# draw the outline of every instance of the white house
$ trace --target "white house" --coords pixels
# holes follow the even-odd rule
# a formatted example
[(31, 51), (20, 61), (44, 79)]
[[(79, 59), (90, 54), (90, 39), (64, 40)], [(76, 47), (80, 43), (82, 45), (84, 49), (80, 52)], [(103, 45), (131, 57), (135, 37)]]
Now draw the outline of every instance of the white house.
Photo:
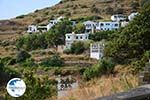
[(112, 15), (111, 18), (112, 21), (125, 21), (127, 19), (125, 15), (119, 14), (115, 14), (117, 15)]
[(50, 20), (49, 24), (47, 26), (47, 31), (50, 29), (59, 22), (66, 17), (61, 16), (59, 17), (58, 18), (54, 20)]
[(110, 30), (115, 30), (119, 28), (120, 27), (119, 22), (97, 22), (96, 25), (96, 30), (105, 30), (103, 31)]
[(59, 21), (65, 18), (64, 16), (61, 16), (56, 19)]
[(52, 27), (58, 23), (58, 20), (50, 20), (49, 24), (47, 26), (47, 31), (51, 29)]
[(85, 32), (90, 33), (90, 32), (94, 33), (94, 31), (96, 23), (92, 21), (86, 21), (83, 23), (85, 26)]
[(28, 28), (27, 32), (29, 33), (40, 32), (45, 32), (52, 28), (52, 26), (54, 26), (55, 25), (63, 19), (66, 17), (61, 16), (59, 17), (58, 18), (54, 20), (50, 20), (49, 24), (45, 26), (41, 26), (29, 25)]
[(91, 44), (90, 49), (90, 58), (93, 58), (99, 60), (103, 58), (104, 56), (104, 48), (105, 46), (103, 42), (99, 42), (101, 43), (95, 43)]
[(33, 33), (38, 32), (37, 27), (38, 26), (33, 25), (29, 25), (28, 28), (27, 32), (29, 33)]
[(71, 33), (69, 33), (65, 35), (65, 42), (66, 48), (70, 48), (72, 43), (75, 41), (84, 41), (88, 40), (89, 36), (89, 34), (88, 33), (76, 34), (73, 32)]
[(129, 21), (133, 20), (136, 15), (138, 15), (138, 13), (136, 11), (135, 13), (131, 13), (128, 17)]

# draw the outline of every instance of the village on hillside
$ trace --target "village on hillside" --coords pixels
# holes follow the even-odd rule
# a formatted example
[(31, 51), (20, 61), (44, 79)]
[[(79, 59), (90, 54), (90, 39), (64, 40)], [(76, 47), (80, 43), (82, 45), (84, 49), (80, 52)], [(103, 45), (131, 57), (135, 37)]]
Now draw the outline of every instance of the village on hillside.
[[(72, 43), (76, 41), (85, 41), (89, 40), (89, 34), (94, 34), (95, 32), (102, 31), (106, 31), (117, 30), (122, 27), (124, 27), (129, 24), (129, 22), (133, 20), (134, 18), (138, 13), (136, 12), (134, 13), (132, 13), (128, 16), (120, 14), (112, 15), (111, 17), (111, 21), (93, 21), (89, 20), (82, 23), (85, 27), (85, 29), (83, 33), (76, 33), (74, 32), (70, 33), (66, 33), (65, 36), (65, 43), (63, 47), (62, 45), (58, 48), (63, 49), (63, 50), (59, 50), (61, 51), (65, 50), (65, 49), (70, 48)], [(54, 20), (50, 20), (50, 21), (47, 26), (30, 25), (28, 27), (27, 33), (31, 34), (34, 33), (39, 33), (39, 32), (43, 33), (48, 31), (59, 22), (66, 18), (62, 16), (61, 16)], [(104, 55), (104, 51), (105, 45), (104, 41), (97, 43), (92, 43), (90, 47), (90, 58), (94, 58), (100, 60), (98, 59), (102, 59)], [(72, 19), (68, 19), (72, 22), (72, 26), (74, 26), (78, 23), (75, 21), (70, 20)]]
[[(25, 15), (23, 14), (14, 18), (6, 20), (0, 20), (0, 100), (150, 100), (150, 5), (150, 0), (61, 0), (56, 5), (42, 9), (36, 8), (35, 11)], [(37, 1), (33, 4), (39, 3), (41, 1)]]

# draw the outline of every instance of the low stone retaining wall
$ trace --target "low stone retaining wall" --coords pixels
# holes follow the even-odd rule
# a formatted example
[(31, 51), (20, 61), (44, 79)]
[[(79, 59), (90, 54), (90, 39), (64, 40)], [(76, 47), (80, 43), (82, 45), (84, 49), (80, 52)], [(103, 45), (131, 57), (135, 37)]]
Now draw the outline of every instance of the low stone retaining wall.
[(139, 78), (139, 85), (141, 85), (150, 84), (150, 63), (147, 63), (145, 67), (143, 72), (140, 73)]
[(90, 67), (94, 64), (96, 63), (94, 62), (82, 61), (65, 61), (65, 65), (69, 66), (73, 66), (86, 67)]

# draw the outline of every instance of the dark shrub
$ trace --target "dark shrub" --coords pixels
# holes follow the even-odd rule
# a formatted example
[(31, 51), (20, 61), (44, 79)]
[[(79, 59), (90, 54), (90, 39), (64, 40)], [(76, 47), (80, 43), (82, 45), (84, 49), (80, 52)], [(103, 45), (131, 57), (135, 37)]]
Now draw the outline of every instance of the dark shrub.
[(137, 74), (138, 72), (142, 71), (145, 66), (145, 62), (141, 60), (139, 60), (131, 62), (131, 66), (132, 66), (134, 70), (133, 73)]
[(66, 12), (65, 15), (66, 16), (68, 17), (71, 16), (71, 12)]
[(21, 66), (26, 67), (32, 67), (37, 66), (37, 65), (34, 60), (35, 59), (30, 58), (28, 59), (26, 59), (23, 63), (22, 61)]
[(97, 8), (95, 4), (93, 5), (92, 6), (90, 9), (92, 13), (99, 13), (99, 9)]
[(58, 14), (64, 14), (66, 12), (64, 10), (60, 10), (59, 9)]
[(62, 52), (66, 54), (71, 54), (71, 50), (70, 49), (66, 49)]
[(81, 5), (81, 8), (88, 8), (88, 6), (86, 5)]
[(60, 75), (62, 70), (58, 68), (56, 68), (54, 72), (55, 75)]
[(5, 58), (1, 58), (1, 62), (5, 65), (9, 64), (7, 63), (13, 58), (9, 57), (3, 57)]
[(21, 19), (25, 17), (25, 15), (19, 15), (21, 16), (17, 16), (16, 19)]
[(16, 59), (12, 58), (12, 59), (8, 61), (8, 65), (12, 65), (16, 64)]
[(115, 31), (102, 31), (98, 32), (94, 33), (96, 34), (91, 34), (89, 35), (89, 39), (91, 39), (95, 41), (100, 41), (104, 39), (107, 40), (111, 39), (111, 37)]
[(40, 65), (47, 67), (53, 66), (57, 66), (57, 67), (65, 65), (64, 64), (63, 58), (62, 60), (58, 54), (56, 54), (51, 57), (43, 61), (42, 61)]
[(78, 41), (79, 42), (74, 42), (71, 46), (71, 52), (75, 54), (80, 54), (84, 52), (86, 48), (84, 46), (84, 42)]
[(105, 10), (105, 13), (110, 15), (114, 14), (114, 12), (113, 8), (109, 7), (108, 6)]
[(22, 37), (17, 40), (16, 46), (18, 49), (22, 48), (29, 51), (32, 50), (34, 50), (40, 48), (44, 49), (47, 48), (48, 44), (45, 37), (46, 34), (39, 34), (35, 33), (37, 34), (32, 34), (25, 36)]
[(93, 78), (97, 77), (103, 74), (107, 74), (106, 73), (108, 74), (113, 72), (115, 65), (115, 63), (111, 60), (113, 59), (104, 59), (102, 60), (97, 64), (91, 67), (92, 68), (88, 68), (84, 71), (83, 76), (83, 77), (85, 80), (89, 80)]
[(3, 64), (1, 57), (0, 60), (0, 71), (2, 71), (4, 66), (4, 62)]
[(115, 64), (112, 59), (108, 58), (110, 59), (104, 59), (100, 61), (99, 65), (101, 68), (101, 72), (104, 73), (112, 73), (114, 69), (115, 65)]
[(26, 60), (28, 57), (29, 59), (31, 55), (27, 52), (23, 50), (22, 50), (18, 52), (16, 59), (17, 62), (21, 62)]

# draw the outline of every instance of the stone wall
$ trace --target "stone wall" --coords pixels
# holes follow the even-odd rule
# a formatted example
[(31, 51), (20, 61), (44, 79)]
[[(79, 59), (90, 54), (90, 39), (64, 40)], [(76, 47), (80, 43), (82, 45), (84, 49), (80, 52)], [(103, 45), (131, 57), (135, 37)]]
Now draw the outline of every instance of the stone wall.
[(139, 78), (139, 85), (141, 85), (150, 84), (150, 63), (146, 63), (146, 65), (143, 72), (140, 73)]

